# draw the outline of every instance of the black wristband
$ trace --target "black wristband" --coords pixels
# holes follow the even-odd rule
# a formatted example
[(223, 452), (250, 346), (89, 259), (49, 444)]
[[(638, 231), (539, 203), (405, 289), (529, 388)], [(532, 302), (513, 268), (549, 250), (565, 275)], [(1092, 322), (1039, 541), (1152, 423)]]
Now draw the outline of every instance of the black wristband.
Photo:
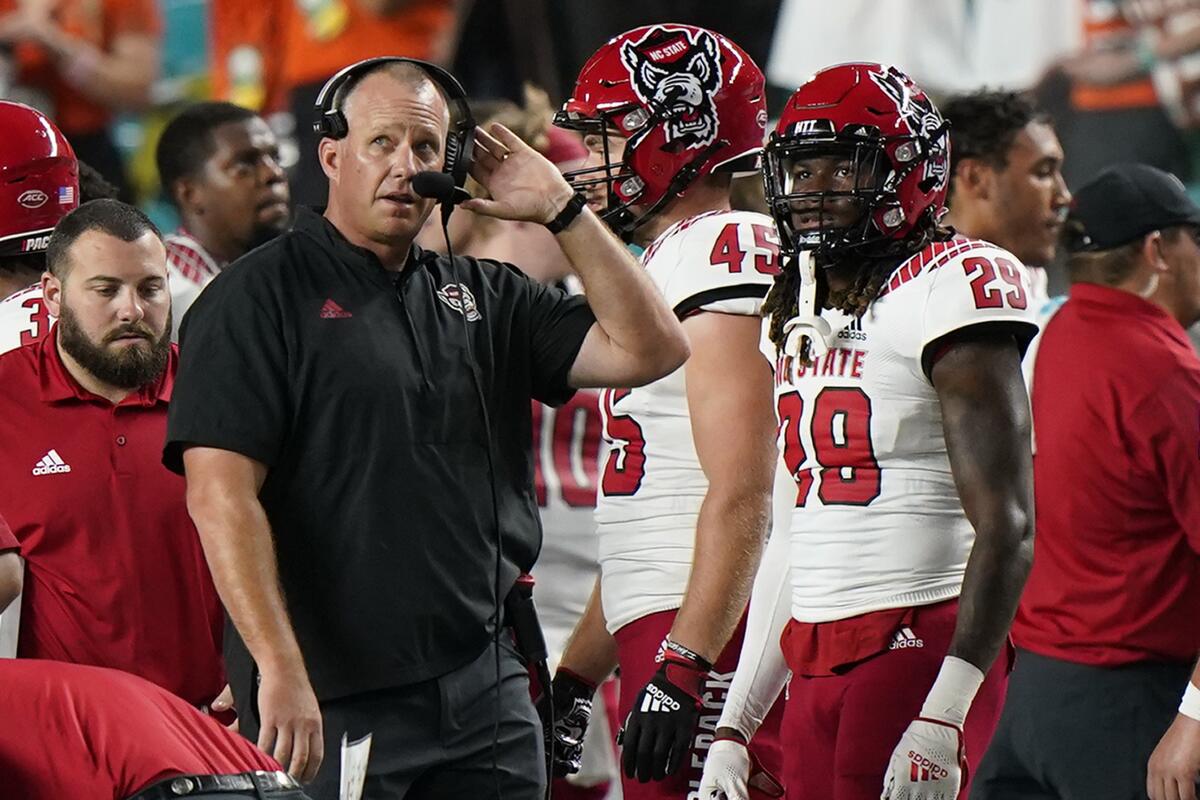
[(552, 233), (556, 234), (565, 229), (582, 211), (586, 204), (586, 200), (583, 194), (576, 192), (560, 213), (551, 221), (544, 226)]

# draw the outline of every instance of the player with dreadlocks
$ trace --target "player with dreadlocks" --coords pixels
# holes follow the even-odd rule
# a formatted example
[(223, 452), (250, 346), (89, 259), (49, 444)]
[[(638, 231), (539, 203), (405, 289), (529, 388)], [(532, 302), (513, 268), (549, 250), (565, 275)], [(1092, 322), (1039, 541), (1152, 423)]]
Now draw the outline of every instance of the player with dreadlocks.
[(782, 727), (784, 781), (789, 800), (876, 800), (890, 800), (951, 799), (967, 789), (966, 756), (981, 757), (998, 719), (1009, 661), (1000, 655), (1032, 557), (1033, 505), (1028, 401), (1020, 372), (1021, 355), (1034, 333), (1027, 271), (1013, 255), (987, 242), (965, 239), (940, 226), (948, 183), (949, 128), (926, 94), (898, 69), (874, 64), (843, 64), (819, 72), (792, 95), (766, 148), (765, 191), (787, 260), (764, 305), (762, 350), (773, 366), (778, 430), (784, 458), (776, 480), (773, 530), (753, 592), (743, 651), (704, 771), (700, 796), (744, 800), (748, 742), (792, 671)]

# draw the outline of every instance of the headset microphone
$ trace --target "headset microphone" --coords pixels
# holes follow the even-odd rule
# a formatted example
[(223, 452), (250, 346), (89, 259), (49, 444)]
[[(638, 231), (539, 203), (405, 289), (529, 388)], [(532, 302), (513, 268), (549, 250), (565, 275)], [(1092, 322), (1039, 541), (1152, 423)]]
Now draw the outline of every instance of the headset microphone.
[(411, 187), (416, 194), (422, 197), (435, 199), (442, 203), (456, 205), (471, 198), (470, 193), (455, 184), (454, 177), (445, 172), (423, 171), (413, 175), (411, 179)]

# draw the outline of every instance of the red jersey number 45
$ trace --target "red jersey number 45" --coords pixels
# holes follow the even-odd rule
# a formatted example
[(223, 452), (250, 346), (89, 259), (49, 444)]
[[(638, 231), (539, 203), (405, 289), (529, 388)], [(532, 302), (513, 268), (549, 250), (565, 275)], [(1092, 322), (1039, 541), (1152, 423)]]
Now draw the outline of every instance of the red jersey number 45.
[[(761, 274), (774, 275), (779, 273), (779, 241), (778, 234), (772, 226), (760, 224), (727, 223), (717, 237), (710, 254), (710, 262), (712, 266), (725, 266), (731, 274), (742, 273), (744, 268), (751, 269)], [(746, 231), (746, 240), (751, 243), (748, 249), (742, 247), (741, 231)], [(747, 254), (753, 256), (747, 264)]]

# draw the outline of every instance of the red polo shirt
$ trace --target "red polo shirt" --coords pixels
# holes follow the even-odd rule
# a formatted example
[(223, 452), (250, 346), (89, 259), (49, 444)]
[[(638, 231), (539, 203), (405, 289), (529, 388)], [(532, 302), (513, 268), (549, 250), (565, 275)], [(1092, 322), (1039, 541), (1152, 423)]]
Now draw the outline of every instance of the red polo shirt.
[(257, 770), (278, 771), (279, 765), (248, 742), (169, 693), (133, 675), (114, 670), (48, 661), (0, 659), (0, 795), (6, 798), (70, 798), (74, 800), (111, 800), (129, 797), (159, 780), (184, 774), (234, 774)]
[(173, 347), (167, 372), (158, 380), (115, 405), (84, 390), (67, 372), (56, 349), (56, 328), (47, 337), (0, 357), (0, 511), (14, 532), (26, 563), (18, 655), (110, 667), (140, 675), (198, 706), (212, 701), (225, 684), (221, 659), (222, 612), (195, 530), (185, 507), (185, 481), (162, 466), (160, 459), (177, 357)]
[(1041, 654), (1083, 664), (1111, 666), (1153, 660), (1193, 662), (1200, 648), (1200, 364), (1182, 327), (1162, 309), (1130, 293), (1091, 284), (1075, 284), (1066, 303), (1045, 327), (1035, 367), (1032, 407), (1038, 447), (1035, 459), (1036, 530), (1034, 563), (1011, 634), (1018, 645)]

